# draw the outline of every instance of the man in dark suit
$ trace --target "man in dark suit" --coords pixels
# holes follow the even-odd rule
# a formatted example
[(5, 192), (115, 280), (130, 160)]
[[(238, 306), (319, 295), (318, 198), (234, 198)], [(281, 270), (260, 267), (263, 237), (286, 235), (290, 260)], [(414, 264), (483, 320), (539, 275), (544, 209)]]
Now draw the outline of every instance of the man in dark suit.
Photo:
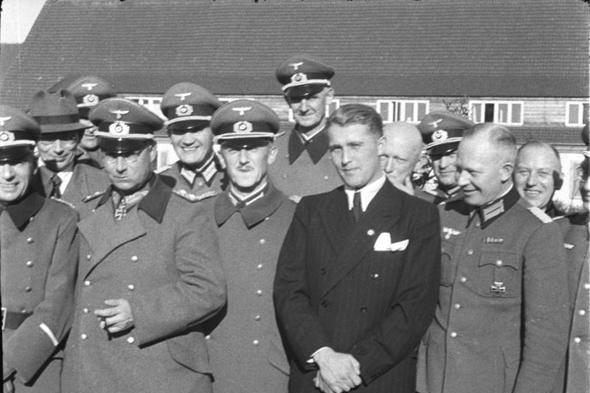
[(432, 319), (437, 296), (440, 251), (439, 218), (435, 207), (397, 189), (387, 181), (380, 167), (379, 154), (382, 147), (382, 120), (371, 107), (355, 104), (341, 107), (328, 120), (329, 151), (331, 158), (345, 185), (327, 193), (303, 198), (297, 208), (279, 257), (274, 289), (275, 305), (288, 347), (293, 355), (289, 385), (289, 392), (316, 392), (316, 387), (325, 392), (339, 392), (353, 390), (360, 392), (415, 392), (415, 348)]

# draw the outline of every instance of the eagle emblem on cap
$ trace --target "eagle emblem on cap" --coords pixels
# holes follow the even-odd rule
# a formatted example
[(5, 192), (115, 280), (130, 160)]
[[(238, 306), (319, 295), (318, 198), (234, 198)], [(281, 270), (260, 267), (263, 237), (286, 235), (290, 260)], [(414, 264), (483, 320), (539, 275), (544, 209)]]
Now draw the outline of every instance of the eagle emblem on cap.
[(193, 112), (193, 108), (191, 105), (183, 104), (176, 107), (175, 112), (177, 116), (188, 116), (192, 114)]
[(292, 75), (291, 80), (293, 82), (300, 82), (308, 80), (306, 74), (302, 73), (296, 73)]
[(244, 116), (245, 114), (245, 112), (249, 111), (253, 108), (249, 107), (236, 107), (231, 109), (234, 111), (239, 112), (240, 116)]
[(297, 68), (305, 63), (303, 62), (299, 62), (295, 63), (290, 63), (289, 65), (296, 71), (299, 69)]
[(436, 130), (432, 135), (432, 140), (435, 141), (442, 141), (447, 139), (448, 138), (448, 134), (447, 131), (443, 130)]
[(234, 132), (241, 133), (247, 133), (252, 132), (253, 128), (253, 124), (247, 121), (240, 121), (235, 123), (233, 128)]
[(6, 122), (10, 120), (12, 117), (10, 116), (6, 116), (8, 117), (0, 117), (0, 126), (4, 126)]
[(15, 137), (14, 138), (14, 133), (8, 131), (2, 130), (0, 132), (0, 143), (2, 143), (14, 141)]
[(111, 110), (110, 112), (115, 115), (117, 120), (122, 118), (122, 116), (128, 114), (129, 112), (129, 110)]
[(109, 126), (109, 132), (115, 134), (129, 134), (129, 130), (130, 130), (129, 126), (125, 123), (121, 121), (116, 121)]
[(83, 103), (89, 105), (95, 105), (99, 102), (99, 98), (97, 95), (93, 94), (88, 94), (83, 97)]
[(85, 88), (89, 91), (91, 91), (94, 87), (98, 85), (98, 83), (83, 83), (81, 86)]

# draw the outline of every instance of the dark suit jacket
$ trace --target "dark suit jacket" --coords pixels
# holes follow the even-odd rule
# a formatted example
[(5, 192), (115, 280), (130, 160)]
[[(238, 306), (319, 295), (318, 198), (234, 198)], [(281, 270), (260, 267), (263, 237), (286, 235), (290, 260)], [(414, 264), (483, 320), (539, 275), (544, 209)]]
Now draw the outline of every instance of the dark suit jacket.
[[(363, 384), (356, 392), (415, 392), (415, 362), (413, 352), (432, 319), (437, 297), (437, 289), (440, 276), (440, 250), (439, 217), (435, 206), (408, 195), (386, 182), (371, 202), (359, 222), (353, 223), (342, 187), (324, 194), (303, 198), (297, 207), (294, 218), (283, 245), (279, 258), (274, 289), (275, 303), (280, 325), (286, 336), (287, 344), (293, 355), (289, 388), (289, 392), (316, 392), (312, 379), (315, 375), (314, 367), (306, 362), (313, 352), (326, 345), (340, 352), (350, 353), (360, 362)], [(396, 251), (374, 251), (374, 245), (379, 235), (385, 232), (390, 234), (392, 243), (408, 240), (407, 249)]]

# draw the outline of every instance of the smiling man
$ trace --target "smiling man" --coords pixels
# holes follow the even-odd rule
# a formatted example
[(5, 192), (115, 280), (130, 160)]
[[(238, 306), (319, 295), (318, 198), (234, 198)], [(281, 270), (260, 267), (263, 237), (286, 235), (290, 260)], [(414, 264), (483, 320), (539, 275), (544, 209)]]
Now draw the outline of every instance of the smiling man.
[(275, 164), (271, 167), (270, 172), (274, 183), (289, 196), (296, 200), (305, 195), (328, 191), (342, 183), (334, 169), (327, 154), (328, 148), (328, 139), (325, 129), (327, 117), (327, 108), (334, 95), (331, 80), (335, 73), (333, 68), (305, 55), (295, 55), (282, 62), (276, 70), (276, 77), (281, 84), (284, 97), (293, 115), (295, 126), (291, 131), (277, 140), (279, 153)]
[(440, 242), (438, 214), (435, 206), (408, 195), (387, 181), (381, 168), (378, 154), (382, 139), (382, 120), (373, 108), (363, 105), (356, 104), (342, 106), (330, 116), (327, 127), (330, 157), (345, 186), (326, 193), (305, 197), (299, 203), (279, 256), (274, 292), (276, 310), (289, 347), (293, 352), (289, 389), (292, 393), (334, 392), (415, 393), (415, 349), (433, 317), (439, 274)]
[(551, 217), (562, 215), (556, 208), (552, 202), (552, 198), (555, 192), (560, 189), (563, 182), (561, 170), (561, 163), (559, 154), (555, 148), (548, 144), (536, 141), (532, 141), (521, 146), (516, 157), (516, 164), (514, 174), (514, 180), (516, 188), (523, 199), (530, 205), (538, 208), (544, 211)]
[(525, 207), (511, 181), (516, 153), (516, 140), (509, 130), (500, 125), (486, 123), (477, 125), (464, 133), (457, 152), (458, 183), (465, 199), (447, 202), (440, 206), (442, 233), (442, 251), (439, 299), (434, 321), (425, 337), (420, 353), (417, 391), (422, 393), (523, 392), (548, 391), (555, 381), (565, 352), (569, 324), (567, 272), (562, 238), (558, 227), (541, 209)]
[(57, 351), (68, 331), (73, 303), (75, 275), (78, 255), (78, 244), (76, 224), (78, 218), (76, 212), (66, 204), (38, 194), (31, 186), (36, 160), (33, 150), (40, 133), (39, 126), (31, 117), (12, 107), (0, 105), (0, 258), (2, 317), (3, 392), (60, 392), (60, 376), (62, 368), (62, 355)]
[(34, 96), (30, 106), (30, 113), (40, 125), (41, 135), (37, 146), (40, 157), (44, 165), (39, 168), (40, 182), (45, 195), (60, 198), (72, 204), (79, 213), (81, 218), (88, 216), (92, 212), (83, 201), (90, 195), (102, 192), (107, 188), (109, 183), (106, 174), (101, 170), (77, 161), (78, 152), (77, 148), (84, 131), (89, 125), (81, 122), (78, 107), (72, 93), (67, 90), (58, 90), (54, 92), (40, 91)]
[(161, 110), (168, 119), (165, 124), (169, 138), (178, 157), (178, 161), (169, 166), (162, 169), (161, 174), (176, 179), (175, 190), (191, 202), (196, 202), (217, 195), (225, 186), (224, 174), (220, 167), (212, 149), (213, 141), (213, 136), (210, 126), (211, 117), (221, 104), (215, 96), (203, 87), (189, 82), (181, 82), (168, 89), (162, 98)]

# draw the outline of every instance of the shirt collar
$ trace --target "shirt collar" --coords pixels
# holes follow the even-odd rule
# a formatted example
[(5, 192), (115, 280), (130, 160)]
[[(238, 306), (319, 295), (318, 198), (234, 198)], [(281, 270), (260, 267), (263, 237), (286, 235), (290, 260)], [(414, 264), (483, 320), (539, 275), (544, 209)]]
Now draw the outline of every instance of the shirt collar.
[(482, 229), (484, 229), (503, 214), (507, 211), (519, 201), (520, 197), (514, 186), (512, 186), (498, 198), (490, 203), (475, 210), (479, 216)]
[(245, 224), (249, 229), (261, 222), (274, 213), (285, 200), (284, 195), (269, 182), (268, 186), (260, 193), (254, 196), (253, 200), (249, 203), (241, 207), (236, 206), (233, 199), (228, 189), (215, 200), (214, 213), (215, 219), (218, 226), (224, 225), (231, 216), (237, 212), (241, 215)]
[[(169, 200), (172, 194), (172, 190), (175, 184), (174, 179), (154, 174), (148, 182), (149, 184), (149, 191), (145, 197), (138, 204), (138, 210), (142, 210), (159, 223), (161, 223)], [(102, 205), (110, 199), (113, 191), (112, 184), (98, 202), (97, 207)]]
[(190, 168), (185, 165), (180, 161), (178, 161), (179, 169), (180, 174), (188, 181), (192, 184), (197, 176), (200, 175), (205, 181), (209, 186), (212, 179), (218, 171), (216, 163), (212, 153), (205, 161), (202, 165), (194, 169)]
[(28, 191), (27, 195), (23, 198), (16, 202), (6, 205), (6, 210), (16, 227), (21, 231), (22, 231), (30, 220), (41, 208), (45, 202), (45, 198), (36, 192)]
[(369, 204), (375, 196), (385, 183), (386, 179), (385, 175), (382, 176), (358, 190), (350, 189), (346, 187), (344, 189), (347, 197), (348, 203), (348, 210), (352, 209), (353, 205), (353, 200), (355, 192), (359, 191), (361, 195), (361, 207), (363, 212), (366, 211)]

